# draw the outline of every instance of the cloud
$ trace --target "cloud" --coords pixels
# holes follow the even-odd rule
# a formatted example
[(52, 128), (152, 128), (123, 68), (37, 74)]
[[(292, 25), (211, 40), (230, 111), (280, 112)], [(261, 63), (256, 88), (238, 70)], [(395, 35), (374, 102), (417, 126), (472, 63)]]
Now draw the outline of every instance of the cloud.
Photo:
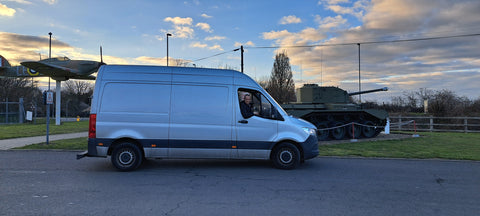
[(5, 0), (7, 1), (19, 3), (19, 4), (30, 5), (32, 4), (32, 2), (24, 0)]
[(198, 42), (195, 42), (191, 44), (190, 43), (190, 47), (199, 48), (205, 48), (209, 45)]
[(239, 47), (243, 45), (246, 46), (255, 46), (255, 44), (251, 41), (249, 41), (245, 43), (235, 42), (234, 47)]
[(208, 15), (204, 13), (200, 15), (202, 16), (200, 17), (207, 18), (211, 18), (213, 17)]
[(206, 41), (219, 40), (223, 40), (227, 38), (223, 36), (213, 36), (211, 37), (206, 37), (205, 39)]
[(46, 3), (52, 5), (57, 3), (59, 1), (55, 0), (42, 0)]
[(343, 27), (349, 22), (340, 15), (338, 15), (334, 17), (326, 17), (322, 19), (319, 15), (316, 15), (315, 17), (315, 21), (319, 24), (319, 28), (327, 28), (325, 29), (339, 28)]
[(206, 32), (212, 32), (212, 31), (209, 24), (205, 23), (198, 23), (194, 26), (198, 27)]
[(166, 22), (171, 22), (175, 25), (192, 25), (193, 19), (189, 17), (184, 18), (178, 17), (167, 17), (163, 20)]
[[(49, 36), (33, 36), (4, 32), (0, 32), (0, 48), (1, 52), (0, 55), (2, 55), (9, 60), (11, 64), (17, 64), (22, 61), (30, 60), (39, 58), (39, 53), (48, 53), (49, 43)], [(52, 50), (55, 50), (56, 53), (64, 53), (71, 52), (73, 48), (68, 44), (58, 40), (52, 38)]]
[(318, 5), (321, 5), (322, 3), (331, 4), (329, 5), (334, 4), (347, 3), (351, 0), (320, 0), (318, 3)]
[(266, 32), (262, 33), (262, 35), (263, 39), (270, 40), (275, 39), (284, 38), (293, 34), (291, 33), (286, 30), (281, 30), (283, 31), (274, 31)]
[(284, 25), (287, 24), (292, 24), (301, 23), (302, 21), (301, 19), (293, 15), (289, 15), (289, 16), (282, 17), (280, 21), (279, 22), (279, 23)]
[(278, 31), (273, 31), (262, 33), (262, 38), (268, 40), (276, 40), (276, 43), (282, 46), (304, 45), (308, 42), (315, 42), (320, 40), (324, 38), (325, 36), (319, 31), (313, 28), (307, 28), (297, 33), (293, 33), (286, 30)]
[(153, 57), (145, 56), (141, 56), (136, 58), (135, 57), (134, 61), (140, 63), (140, 64), (153, 65), (166, 65), (166, 57), (164, 58)]
[(173, 29), (167, 30), (163, 30), (161, 31), (173, 33), (172, 34), (172, 36), (178, 38), (193, 38), (194, 34), (194, 32), (193, 28), (191, 28), (193, 21), (193, 19), (189, 17), (184, 18), (178, 17), (167, 17), (163, 20), (166, 22), (171, 22), (173, 25)]
[(173, 32), (173, 37), (182, 38), (193, 38), (194, 32), (195, 31), (191, 28), (186, 26), (175, 26), (174, 33)]
[(199, 42), (195, 42), (190, 44), (190, 47), (197, 48), (205, 48), (211, 50), (216, 50), (223, 51), (223, 49), (220, 45), (216, 45), (210, 46), (207, 44)]
[(224, 49), (219, 45), (214, 45), (208, 48), (208, 49), (212, 50), (216, 50), (223, 51)]
[(0, 16), (5, 16), (10, 17), (14, 16), (14, 15), (16, 12), (16, 10), (8, 7), (7, 6), (0, 3)]
[(363, 16), (366, 10), (368, 9), (369, 1), (365, 0), (359, 0), (349, 6), (345, 6), (345, 4), (349, 4), (351, 2), (347, 0), (328, 0), (326, 1), (320, 1), (318, 5), (323, 4), (325, 8), (334, 12), (338, 14), (347, 14), (352, 15), (358, 18), (358, 19), (362, 19)]

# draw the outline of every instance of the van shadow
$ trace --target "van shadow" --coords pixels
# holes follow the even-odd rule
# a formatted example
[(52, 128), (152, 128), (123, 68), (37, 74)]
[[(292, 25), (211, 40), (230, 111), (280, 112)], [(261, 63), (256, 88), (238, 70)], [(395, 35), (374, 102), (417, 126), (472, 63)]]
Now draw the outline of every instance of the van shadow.
[(269, 161), (261, 160), (231, 160), (209, 159), (150, 159), (145, 161), (139, 168), (139, 170), (152, 170), (162, 168), (170, 168), (174, 169), (179, 168), (183, 169), (186, 168), (206, 168), (204, 169), (219, 168), (252, 169), (269, 169), (273, 168)]

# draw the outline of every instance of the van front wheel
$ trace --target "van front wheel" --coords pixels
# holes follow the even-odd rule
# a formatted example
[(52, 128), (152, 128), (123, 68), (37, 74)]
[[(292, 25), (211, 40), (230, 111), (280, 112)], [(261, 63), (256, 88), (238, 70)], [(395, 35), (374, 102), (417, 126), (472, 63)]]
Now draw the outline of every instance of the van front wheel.
[(118, 169), (121, 171), (130, 171), (136, 169), (142, 162), (143, 157), (139, 148), (134, 144), (128, 142), (124, 142), (114, 147), (111, 157), (112, 164)]
[(290, 143), (281, 143), (273, 150), (271, 158), (273, 164), (276, 168), (283, 169), (293, 169), (297, 167), (300, 163), (301, 159), (300, 156), (300, 152), (298, 148), (294, 145)]

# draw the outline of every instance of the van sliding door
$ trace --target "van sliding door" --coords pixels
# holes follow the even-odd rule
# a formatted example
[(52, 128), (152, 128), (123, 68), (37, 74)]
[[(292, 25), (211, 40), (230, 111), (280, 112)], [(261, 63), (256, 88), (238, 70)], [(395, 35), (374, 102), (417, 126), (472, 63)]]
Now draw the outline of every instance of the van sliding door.
[(174, 84), (172, 87), (172, 100), (170, 126), (169, 147), (169, 157), (184, 158), (230, 158), (232, 146), (232, 111), (231, 86), (213, 85), (192, 85)]

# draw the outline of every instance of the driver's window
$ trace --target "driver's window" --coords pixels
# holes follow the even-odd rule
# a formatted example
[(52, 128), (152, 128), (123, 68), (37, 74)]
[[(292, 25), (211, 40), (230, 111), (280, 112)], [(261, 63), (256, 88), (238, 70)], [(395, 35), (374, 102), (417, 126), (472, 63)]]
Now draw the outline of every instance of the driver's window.
[[(254, 115), (260, 117), (270, 119), (276, 119), (276, 112), (272, 104), (268, 101), (266, 97), (259, 92), (253, 90), (245, 89), (240, 89), (238, 92), (240, 109), (241, 113), (244, 118), (249, 118)], [(248, 104), (248, 106), (245, 105)]]

